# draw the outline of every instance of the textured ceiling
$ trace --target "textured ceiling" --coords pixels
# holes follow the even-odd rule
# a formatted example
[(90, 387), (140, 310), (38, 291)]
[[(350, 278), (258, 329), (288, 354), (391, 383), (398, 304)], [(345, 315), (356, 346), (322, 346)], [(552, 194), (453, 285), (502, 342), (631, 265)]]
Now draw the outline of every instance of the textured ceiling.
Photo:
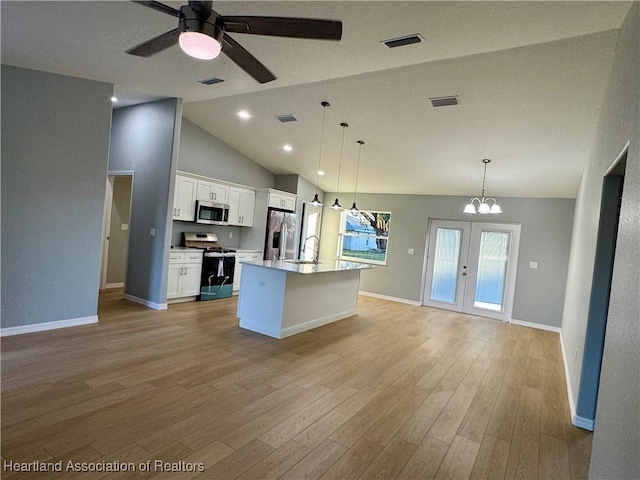
[[(123, 50), (175, 27), (175, 19), (131, 2), (1, 2), (2, 63), (113, 83), (117, 95), (129, 102), (172, 96), (183, 97), (185, 117), (275, 173), (300, 173), (314, 183), (320, 143), (321, 100), (328, 100), (332, 105), (327, 111), (321, 166), (328, 174), (319, 181), (322, 189), (330, 191), (336, 188), (341, 135), (340, 122), (347, 121), (340, 190), (354, 188), (358, 138), (365, 140), (358, 191), (398, 193), (479, 194), (482, 175), (482, 158), (492, 158), (487, 177), (487, 192), (496, 196), (574, 197), (593, 138), (619, 29), (630, 2), (246, 2), (214, 1), (218, 13), (317, 17), (343, 20), (344, 40), (337, 42), (258, 37), (238, 34), (233, 36), (279, 77), (276, 81), (261, 86), (223, 56), (209, 63), (193, 60), (174, 47), (146, 60), (128, 55)], [(425, 42), (390, 50), (379, 41), (420, 32)], [(460, 106), (433, 109), (427, 99), (445, 95), (460, 95)], [(293, 113), (300, 121), (281, 125), (273, 116)], [(225, 79), (220, 85), (204, 86), (197, 81), (215, 76)], [(234, 114), (244, 108), (254, 115), (250, 121), (241, 121)], [(294, 146), (290, 154), (280, 149), (285, 142)], [(165, 2), (177, 8), (184, 2)]]

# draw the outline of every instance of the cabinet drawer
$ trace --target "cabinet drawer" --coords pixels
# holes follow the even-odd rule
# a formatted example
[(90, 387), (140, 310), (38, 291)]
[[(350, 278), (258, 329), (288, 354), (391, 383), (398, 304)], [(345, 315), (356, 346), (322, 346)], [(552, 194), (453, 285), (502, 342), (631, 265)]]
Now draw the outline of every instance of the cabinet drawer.
[(261, 253), (253, 253), (248, 255), (248, 259), (252, 261), (258, 260), (262, 259), (262, 257)]
[(201, 264), (203, 261), (203, 253), (201, 252), (195, 252), (191, 253), (184, 253), (184, 263), (195, 264)]
[(175, 263), (184, 263), (184, 253), (182, 252), (171, 252), (170, 255), (169, 262), (170, 264)]
[(244, 253), (236, 253), (235, 259), (236, 257), (236, 263), (243, 261), (248, 259), (248, 254)]

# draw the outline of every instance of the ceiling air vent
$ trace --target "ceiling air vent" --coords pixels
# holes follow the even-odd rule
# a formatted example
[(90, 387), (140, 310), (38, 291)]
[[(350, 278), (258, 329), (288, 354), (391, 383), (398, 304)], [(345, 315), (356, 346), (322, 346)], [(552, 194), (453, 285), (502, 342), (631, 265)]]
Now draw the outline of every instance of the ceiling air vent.
[(389, 48), (394, 48), (412, 44), (420, 43), (425, 39), (419, 34), (414, 34), (410, 35), (387, 40), (380, 42), (384, 44)]
[(459, 105), (460, 104), (460, 100), (458, 96), (447, 96), (445, 97), (439, 97), (429, 98), (433, 107), (439, 107)]
[(279, 115), (275, 117), (281, 122), (284, 123), (292, 122), (296, 122), (297, 120), (297, 118), (292, 114), (286, 114), (284, 115)]
[(215, 77), (212, 78), (198, 81), (201, 83), (207, 85), (212, 85), (223, 82), (225, 80)]

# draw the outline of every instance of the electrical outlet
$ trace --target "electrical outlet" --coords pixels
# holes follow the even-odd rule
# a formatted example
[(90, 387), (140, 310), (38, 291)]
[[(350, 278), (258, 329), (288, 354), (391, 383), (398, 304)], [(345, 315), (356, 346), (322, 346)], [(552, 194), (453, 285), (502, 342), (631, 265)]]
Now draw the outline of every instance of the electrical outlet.
[(529, 268), (532, 269), (537, 269), (538, 267), (538, 262), (536, 261), (530, 261)]
[(415, 249), (413, 248), (409, 248), (408, 250), (408, 254), (410, 255), (414, 255), (415, 253)]
[(156, 231), (156, 229), (154, 228), (150, 228), (149, 232), (149, 236), (151, 237), (155, 237)]
[(228, 234), (229, 239), (232, 239), (233, 237), (233, 232), (229, 232), (229, 236)]

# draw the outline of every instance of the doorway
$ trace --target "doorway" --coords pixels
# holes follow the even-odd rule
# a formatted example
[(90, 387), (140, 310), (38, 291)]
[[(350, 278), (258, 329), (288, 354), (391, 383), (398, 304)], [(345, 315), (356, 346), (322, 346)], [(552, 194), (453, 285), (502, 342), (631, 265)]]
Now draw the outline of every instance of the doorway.
[(581, 375), (576, 410), (575, 425), (593, 431), (595, 418), (601, 369), (604, 347), (616, 247), (628, 147), (628, 145), (605, 174), (603, 184), (591, 290)]
[(428, 241), (426, 278), (423, 299), (424, 305), (507, 321), (511, 319), (516, 275), (520, 233), (520, 224), (511, 224), (431, 220)]
[(133, 173), (108, 174), (105, 198), (105, 209), (103, 223), (103, 248), (100, 289), (124, 287), (128, 254), (129, 230), (133, 177)]

